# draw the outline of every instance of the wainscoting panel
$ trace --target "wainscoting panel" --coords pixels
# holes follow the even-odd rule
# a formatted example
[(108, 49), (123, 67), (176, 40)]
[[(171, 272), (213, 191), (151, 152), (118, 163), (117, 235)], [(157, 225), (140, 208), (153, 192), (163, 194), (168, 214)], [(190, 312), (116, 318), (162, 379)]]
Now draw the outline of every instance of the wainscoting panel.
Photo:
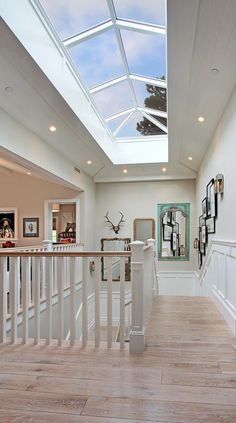
[(175, 271), (171, 272), (163, 271), (159, 271), (158, 274), (158, 294), (161, 295), (184, 296), (192, 296), (196, 295), (196, 276), (194, 271), (185, 271), (177, 272)]
[(236, 243), (218, 241), (214, 240), (211, 244), (208, 250), (209, 251), (202, 269), (201, 273), (198, 274), (198, 283), (197, 292), (201, 295), (211, 296), (214, 301), (232, 330), (234, 335), (236, 335)]

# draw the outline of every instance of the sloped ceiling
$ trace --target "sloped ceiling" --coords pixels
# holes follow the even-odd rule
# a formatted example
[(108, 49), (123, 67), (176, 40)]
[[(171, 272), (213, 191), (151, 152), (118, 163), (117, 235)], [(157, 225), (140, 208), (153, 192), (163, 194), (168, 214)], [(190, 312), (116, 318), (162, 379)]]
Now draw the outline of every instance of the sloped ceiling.
[[(234, 87), (236, 76), (236, 2), (231, 0), (167, 0), (167, 8), (168, 36), (167, 40), (168, 80), (169, 163), (163, 165), (168, 169), (164, 174), (162, 170), (163, 164), (138, 165), (126, 166), (128, 173), (123, 175), (123, 166), (114, 166), (70, 108), (28, 54), (2, 20), (0, 24), (0, 106), (18, 120), (71, 160), (72, 165), (76, 165), (93, 177), (96, 182), (190, 178), (195, 178), (201, 162)], [(57, 125), (57, 132), (52, 135), (48, 130), (48, 126), (52, 121)], [(201, 125), (197, 120), (198, 115), (203, 115), (206, 119)], [(5, 90), (9, 86), (14, 90), (10, 93)], [(92, 160), (92, 165), (86, 165), (86, 160)], [(194, 160), (187, 160), (190, 155)]]

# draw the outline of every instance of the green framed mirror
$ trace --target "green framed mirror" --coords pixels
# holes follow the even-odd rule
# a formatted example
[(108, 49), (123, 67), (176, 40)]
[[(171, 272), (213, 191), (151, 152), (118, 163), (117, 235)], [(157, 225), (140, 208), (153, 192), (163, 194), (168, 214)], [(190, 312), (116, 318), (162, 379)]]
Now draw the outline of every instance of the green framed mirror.
[(158, 238), (158, 260), (189, 260), (190, 238), (190, 203), (165, 203), (163, 204), (158, 204)]

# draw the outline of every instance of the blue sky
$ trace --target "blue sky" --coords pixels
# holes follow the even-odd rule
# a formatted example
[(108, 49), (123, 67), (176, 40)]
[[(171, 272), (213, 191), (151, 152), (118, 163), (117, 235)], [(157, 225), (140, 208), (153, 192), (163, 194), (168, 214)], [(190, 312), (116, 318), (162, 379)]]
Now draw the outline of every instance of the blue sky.
[[(77, 68), (83, 82), (88, 89), (125, 74), (125, 71), (116, 37), (113, 28), (101, 34), (87, 40), (68, 50)], [(76, 34), (84, 31), (90, 27), (109, 19), (110, 16), (106, 0), (40, 0), (43, 6), (62, 40)], [(120, 30), (130, 72), (143, 76), (156, 78), (166, 75), (166, 44), (165, 37), (161, 35), (151, 35), (128, 30)], [(116, 11), (117, 17), (134, 20), (141, 22), (165, 25), (165, 0), (113, 0)], [(135, 105), (128, 83), (123, 82), (93, 95), (103, 118)], [(145, 83), (135, 83), (135, 87), (139, 101), (139, 105), (143, 105), (147, 93)], [(132, 123), (127, 124), (131, 132)]]

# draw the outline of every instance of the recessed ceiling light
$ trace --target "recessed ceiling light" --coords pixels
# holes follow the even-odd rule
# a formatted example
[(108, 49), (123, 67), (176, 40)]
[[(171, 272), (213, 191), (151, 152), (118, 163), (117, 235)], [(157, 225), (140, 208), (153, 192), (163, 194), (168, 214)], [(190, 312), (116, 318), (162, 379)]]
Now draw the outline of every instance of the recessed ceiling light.
[(211, 73), (216, 76), (217, 75), (219, 74), (219, 69), (215, 67), (211, 69)]
[(49, 129), (51, 132), (55, 132), (56, 131), (56, 127), (52, 125), (49, 127)]
[(11, 86), (7, 86), (6, 88), (5, 86), (5, 91), (7, 94), (11, 94), (13, 92), (13, 88)]
[(190, 155), (188, 158), (189, 161), (192, 161), (193, 159)]
[(31, 175), (31, 172), (27, 171), (26, 173), (27, 175)]
[(92, 161), (91, 160), (87, 160), (86, 164), (87, 163), (89, 165), (93, 164), (92, 163)]
[(199, 116), (198, 118), (198, 122), (202, 122), (201, 123), (205, 121), (205, 118), (203, 116)]
[(162, 170), (162, 172), (166, 172), (168, 170), (164, 167), (160, 170)]
[(123, 173), (127, 174), (128, 172), (128, 170), (127, 169), (123, 169)]

